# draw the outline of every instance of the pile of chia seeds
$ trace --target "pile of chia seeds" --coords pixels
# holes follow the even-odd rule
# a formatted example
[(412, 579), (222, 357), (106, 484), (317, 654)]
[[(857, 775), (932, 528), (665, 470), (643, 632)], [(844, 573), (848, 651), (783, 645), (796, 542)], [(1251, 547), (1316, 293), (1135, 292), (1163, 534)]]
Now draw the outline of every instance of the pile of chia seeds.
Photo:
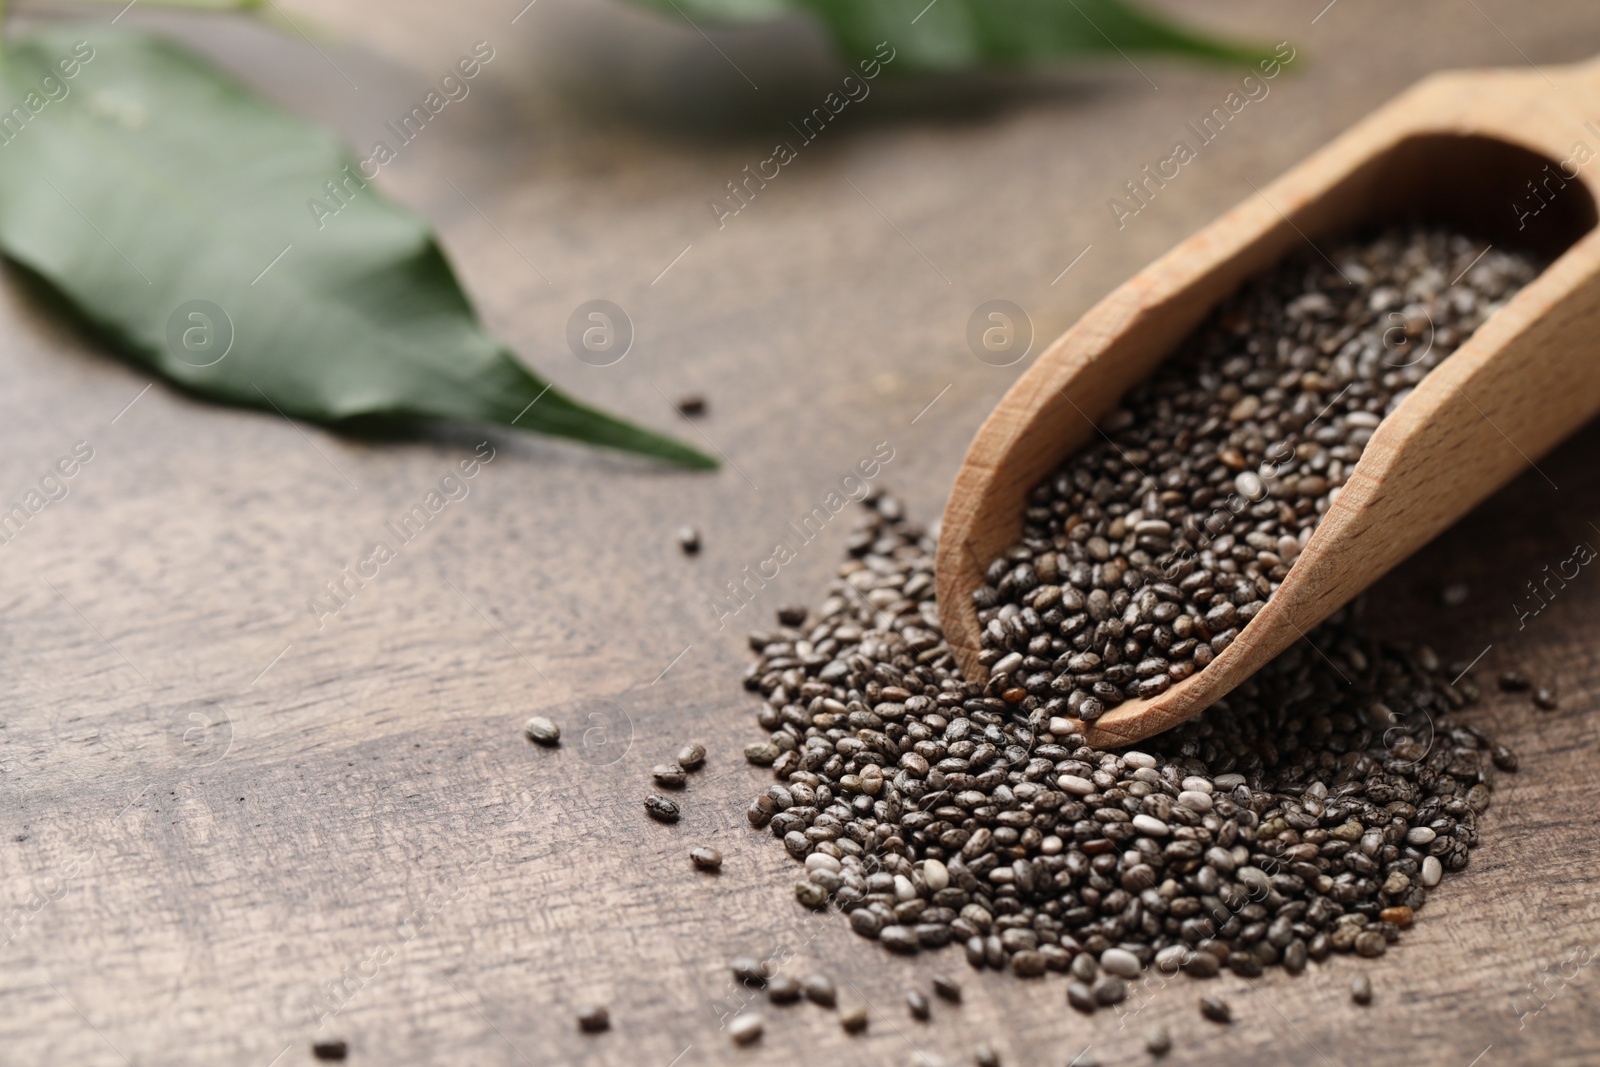
[(1126, 699), (1154, 697), (1197, 671), (1228, 646), (1278, 587), (1380, 423), (1424, 376), (1542, 268), (1534, 258), (1442, 231), (1412, 226), (1330, 249), (1327, 258), (1309, 248), (1246, 285), (1101, 424), (1097, 439), (1034, 489), (1019, 542), (993, 563), (975, 597), (983, 632), (980, 662), (990, 670), (990, 693), (1018, 702), (1032, 695), (1052, 713), (1090, 722)]
[(902, 954), (962, 944), (969, 963), (1029, 977), (1071, 970), (1070, 999), (1083, 1010), (1120, 1001), (1127, 981), (1152, 964), (1204, 979), (1225, 968), (1249, 977), (1274, 963), (1296, 972), (1336, 951), (1382, 956), (1447, 872), (1466, 867), (1494, 767), (1514, 771), (1516, 757), (1452, 715), (1480, 695), (1470, 674), (1456, 680), (1427, 647), (1399, 647), (1369, 638), (1348, 618), (1328, 621), (1194, 721), (1124, 752), (1091, 749), (1072, 720), (1011, 704), (964, 680), (939, 632), (933, 589), (934, 541), (888, 496), (877, 496), (826, 601), (813, 613), (785, 609), (786, 626), (750, 637), (756, 656), (746, 683), (765, 698), (757, 716), (771, 738), (747, 747), (747, 759), (771, 765), (776, 781), (749, 806), (750, 824), (770, 830), (806, 871), (795, 887), (801, 904), (844, 910), (854, 931)]
[(1087, 746), (1081, 725), (1124, 698), (1152, 695), (1199, 668), (1233, 639), (1280, 582), (1383, 415), (1538, 268), (1532, 260), (1434, 230), (1409, 229), (1287, 261), (1233, 297), (1104, 427), (1109, 437), (1063, 465), (1032, 497), (1021, 543), (996, 562), (978, 595), (990, 682), (965, 680), (942, 636), (934, 595), (934, 539), (890, 495), (872, 495), (846, 561), (819, 608), (782, 608), (776, 631), (754, 634), (746, 685), (764, 698), (756, 717), (770, 736), (745, 750), (777, 778), (748, 808), (750, 824), (769, 829), (804, 868), (795, 896), (806, 907), (841, 909), (855, 932), (901, 954), (961, 945), (970, 964), (1026, 977), (1068, 972), (1067, 1002), (1085, 1012), (1119, 1003), (1146, 967), (1207, 978), (1225, 969), (1250, 978), (1275, 963), (1294, 973), (1336, 951), (1382, 956), (1447, 873), (1466, 867), (1494, 770), (1515, 771), (1515, 755), (1454, 715), (1480, 695), (1473, 677), (1424, 648), (1371, 639), (1349, 609), (1325, 623), (1199, 717), (1132, 750), (1107, 752)]

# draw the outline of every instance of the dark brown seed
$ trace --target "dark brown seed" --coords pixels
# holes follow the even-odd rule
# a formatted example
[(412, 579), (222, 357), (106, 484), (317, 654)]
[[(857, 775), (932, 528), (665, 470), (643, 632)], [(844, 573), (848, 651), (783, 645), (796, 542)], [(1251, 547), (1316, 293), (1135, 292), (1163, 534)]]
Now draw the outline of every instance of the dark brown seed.
[(974, 1050), (974, 1060), (976, 1067), (1001, 1067), (1001, 1058), (999, 1054), (991, 1045), (981, 1044)]
[(804, 906), (817, 911), (825, 907), (829, 898), (829, 891), (817, 882), (806, 878), (796, 883), (794, 891), (797, 901)]
[(839, 1014), (839, 1020), (842, 1027), (847, 1033), (858, 1034), (866, 1031), (869, 1021), (867, 1008), (863, 1005), (857, 1005), (843, 1010)]
[(1373, 996), (1373, 987), (1369, 976), (1364, 973), (1359, 973), (1352, 980), (1350, 986), (1352, 1000), (1359, 1005), (1365, 1005), (1370, 1004)]
[(704, 764), (706, 756), (706, 748), (697, 741), (683, 746), (677, 753), (675, 762), (684, 769), (691, 772), (699, 770)]
[(701, 536), (699, 531), (696, 527), (689, 525), (683, 525), (678, 528), (676, 535), (677, 541), (682, 552), (687, 555), (695, 555), (701, 550)]
[(732, 959), (729, 964), (734, 980), (748, 987), (755, 988), (763, 988), (771, 974), (771, 968), (767, 962), (754, 957), (745, 956)]
[(805, 978), (802, 983), (803, 993), (807, 999), (821, 1006), (831, 1008), (835, 1006), (837, 1001), (837, 988), (832, 979), (825, 975), (814, 973)]
[(1074, 980), (1068, 982), (1066, 989), (1066, 995), (1069, 1005), (1075, 1009), (1086, 1014), (1092, 1014), (1097, 1010), (1099, 1003), (1088, 985), (1081, 981)]
[(744, 750), (744, 755), (748, 762), (760, 766), (772, 766), (778, 759), (781, 753), (777, 745), (770, 742), (757, 742), (747, 745)]
[(312, 1046), (313, 1055), (316, 1059), (328, 1061), (337, 1061), (344, 1060), (348, 1054), (348, 1043), (342, 1039), (327, 1039), (314, 1042)]
[(760, 1015), (751, 1013), (743, 1013), (736, 1016), (729, 1024), (728, 1028), (730, 1036), (734, 1043), (741, 1045), (747, 1045), (755, 1042), (763, 1035), (764, 1021)]
[(1518, 769), (1519, 761), (1515, 753), (1503, 744), (1495, 744), (1492, 750), (1492, 759), (1497, 768), (1506, 772), (1514, 772)]
[(654, 765), (651, 771), (652, 778), (659, 785), (670, 788), (681, 788), (685, 785), (687, 778), (686, 770), (676, 763)]
[(1044, 956), (1036, 950), (1030, 949), (1024, 949), (1013, 954), (1010, 961), (1012, 971), (1017, 977), (1030, 978), (1039, 977), (1046, 972), (1046, 962)]
[(1114, 975), (1108, 974), (1103, 974), (1091, 985), (1091, 992), (1097, 1002), (1103, 1006), (1112, 1006), (1121, 1002), (1125, 999), (1127, 985), (1125, 980)]
[(956, 980), (944, 973), (935, 973), (931, 979), (932, 987), (936, 995), (952, 1003), (960, 1003), (962, 999), (962, 988)]
[(1534, 691), (1533, 700), (1537, 707), (1544, 710), (1556, 710), (1559, 706), (1559, 700), (1554, 688), (1546, 686), (1539, 686)]
[(908, 1009), (913, 1018), (926, 1022), (931, 1016), (931, 1007), (928, 997), (920, 991), (914, 990), (906, 993), (906, 1001)]
[(1531, 688), (1532, 682), (1528, 675), (1518, 670), (1508, 670), (1500, 673), (1497, 679), (1499, 688), (1504, 692), (1524, 691)]
[(780, 625), (798, 627), (804, 623), (808, 614), (808, 609), (802, 605), (785, 605), (778, 608), (776, 614)]
[(702, 846), (692, 849), (689, 854), (692, 864), (699, 870), (710, 872), (720, 871), (723, 861), (722, 854), (714, 848)]
[(1228, 1003), (1219, 997), (1209, 995), (1200, 997), (1200, 1012), (1208, 1020), (1222, 1024), (1227, 1024), (1232, 1022), (1231, 1008)]
[(610, 1028), (610, 1020), (608, 1008), (603, 1005), (591, 1005), (580, 1011), (577, 1016), (578, 1025), (581, 1031), (587, 1033), (598, 1033)]
[(920, 941), (917, 935), (910, 929), (904, 926), (896, 925), (890, 925), (883, 928), (879, 933), (879, 941), (886, 948), (897, 953), (908, 954), (916, 953), (920, 947)]
[(800, 999), (802, 991), (800, 982), (792, 976), (781, 973), (767, 980), (767, 996), (772, 1002), (782, 1004), (792, 1003)]
[(547, 717), (539, 716), (533, 716), (526, 721), (525, 732), (529, 739), (543, 746), (554, 747), (559, 744), (560, 734), (559, 726)]
[(647, 813), (652, 817), (659, 821), (671, 823), (678, 821), (680, 814), (680, 810), (677, 804), (670, 800), (657, 794), (648, 794), (644, 802)]
[(696, 393), (689, 393), (681, 395), (676, 402), (676, 407), (680, 414), (686, 417), (697, 417), (703, 415), (707, 410), (707, 401), (703, 395)]

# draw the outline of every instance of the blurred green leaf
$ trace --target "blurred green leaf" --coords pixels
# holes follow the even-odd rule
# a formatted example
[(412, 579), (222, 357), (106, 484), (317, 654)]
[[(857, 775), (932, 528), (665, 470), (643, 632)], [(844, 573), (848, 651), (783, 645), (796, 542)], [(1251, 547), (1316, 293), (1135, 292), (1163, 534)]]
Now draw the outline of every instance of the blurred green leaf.
[(851, 60), (871, 56), (881, 41), (895, 50), (887, 69), (899, 73), (945, 71), (970, 67), (1036, 65), (1080, 55), (1141, 52), (1250, 63), (1265, 55), (1265, 49), (1203, 35), (1120, 0), (745, 0), (635, 0), (641, 4), (696, 21), (749, 21), (802, 10), (820, 18), (843, 53)]
[(8, 45), (0, 62), (0, 250), (54, 287), (130, 358), (198, 396), (329, 424), (441, 419), (496, 423), (706, 468), (716, 463), (694, 449), (579, 404), (522, 367), (505, 345), (484, 331), (426, 222), (382, 199), (332, 134), (277, 108), (175, 45), (130, 30), (48, 27)]

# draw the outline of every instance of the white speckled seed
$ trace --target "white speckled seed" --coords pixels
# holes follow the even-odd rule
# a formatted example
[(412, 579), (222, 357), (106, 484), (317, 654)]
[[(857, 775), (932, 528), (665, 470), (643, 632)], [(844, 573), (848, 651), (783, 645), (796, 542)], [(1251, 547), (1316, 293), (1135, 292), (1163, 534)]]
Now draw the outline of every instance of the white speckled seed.
[(1166, 836), (1170, 831), (1167, 824), (1149, 815), (1141, 813), (1132, 817), (1132, 826), (1142, 833), (1151, 836)]
[(835, 874), (839, 874), (842, 868), (839, 860), (826, 854), (818, 852), (814, 852), (806, 857), (805, 866), (807, 872), (812, 873), (819, 871), (825, 871)]
[(761, 1015), (747, 1013), (736, 1016), (728, 1025), (729, 1034), (734, 1042), (742, 1045), (751, 1043), (760, 1038), (764, 1025)]
[(1123, 978), (1132, 979), (1138, 977), (1142, 969), (1139, 959), (1133, 953), (1123, 949), (1113, 947), (1105, 950), (1099, 958), (1100, 965), (1105, 971)]

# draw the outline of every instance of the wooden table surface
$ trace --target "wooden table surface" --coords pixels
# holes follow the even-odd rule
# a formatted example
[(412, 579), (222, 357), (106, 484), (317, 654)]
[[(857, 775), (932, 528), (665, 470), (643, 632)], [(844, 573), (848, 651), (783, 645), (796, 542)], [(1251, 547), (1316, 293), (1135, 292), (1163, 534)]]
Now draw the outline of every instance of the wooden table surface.
[[(69, 489), (0, 548), (0, 1063), (291, 1065), (310, 1062), (313, 1038), (347, 1038), (353, 1064), (892, 1064), (922, 1048), (960, 1064), (986, 1038), (1013, 1064), (1064, 1065), (1089, 1045), (1102, 1063), (1145, 1063), (1139, 1030), (1156, 1019), (1173, 1027), (1172, 1064), (1590, 1064), (1600, 1055), (1600, 982), (1589, 967), (1600, 931), (1594, 822), (1600, 575), (1586, 571), (1520, 625), (1514, 605), (1582, 540), (1600, 545), (1600, 427), (1589, 428), (1387, 579), (1369, 597), (1375, 622), (1493, 672), (1518, 665), (1561, 688), (1560, 712), (1491, 691), (1479, 713), (1521, 753), (1523, 770), (1497, 790), (1471, 868), (1445, 883), (1395, 952), (1375, 963), (1338, 958), (1297, 978), (1217, 979), (1238, 1020), (1225, 1030), (1198, 1018), (1198, 983), (1153, 992), (1137, 1014), (1087, 1019), (1065, 1009), (1062, 982), (971, 973), (956, 950), (907, 961), (852, 936), (841, 916), (806, 917), (792, 900), (792, 861), (741, 813), (768, 778), (738, 756), (755, 733), (743, 635), (783, 602), (814, 602), (841, 556), (845, 521), (835, 522), (723, 629), (712, 602), (881, 441), (894, 451), (879, 480), (932, 520), (974, 428), (1022, 366), (990, 367), (967, 350), (966, 319), (981, 301), (1003, 297), (1026, 308), (1041, 345), (1134, 270), (1422, 74), (1449, 66), (1568, 62), (1600, 50), (1600, 9), (1578, 3), (1270, 1), (1184, 5), (1194, 21), (1298, 48), (1294, 67), (1120, 229), (1105, 202), (1238, 84), (1239, 73), (1138, 58), (1022, 81), (974, 77), (921, 88), (881, 81), (720, 229), (708, 204), (840, 81), (821, 38), (802, 23), (715, 34), (608, 3), (304, 1), (288, 10), (332, 31), (315, 46), (243, 23), (135, 10), (126, 16), (190, 40), (266, 93), (366, 146), (479, 40), (495, 50), (472, 95), (441, 113), (378, 179), (387, 193), (430, 215), (489, 324), (565, 388), (726, 455), (719, 474), (690, 474), (516, 434), (461, 429), (385, 446), (189, 400), (115, 360), (40, 307), (11, 276), (0, 289), (0, 502), (8, 508), (81, 441), (94, 450)], [(717, 1020), (734, 1001), (724, 961), (767, 952), (830, 973), (874, 1010), (870, 1033), (853, 1039), (814, 1005), (771, 1009), (761, 1044), (735, 1050)], [(425, 530), (320, 626), (311, 601), (484, 439), (496, 458)], [(610, 368), (580, 364), (562, 340), (568, 314), (593, 297), (617, 301), (636, 325), (633, 350)], [(647, 769), (693, 738), (712, 751), (671, 828), (644, 819)], [(900, 1005), (905, 990), (943, 968), (963, 977), (967, 1002), (914, 1024)], [(534, 711), (565, 726), (560, 750), (535, 749), (520, 733)], [(572, 1013), (592, 999), (611, 1005), (611, 1033), (579, 1036)], [(720, 878), (693, 873), (685, 853), (702, 843), (726, 854)], [(677, 420), (667, 397), (706, 394), (711, 414), (693, 425)], [(1379, 990), (1371, 1008), (1352, 1007), (1345, 986), (1359, 966)], [(673, 541), (681, 522), (703, 529), (705, 551), (685, 559)], [(1440, 607), (1441, 585), (1468, 583), (1464, 606)]]

